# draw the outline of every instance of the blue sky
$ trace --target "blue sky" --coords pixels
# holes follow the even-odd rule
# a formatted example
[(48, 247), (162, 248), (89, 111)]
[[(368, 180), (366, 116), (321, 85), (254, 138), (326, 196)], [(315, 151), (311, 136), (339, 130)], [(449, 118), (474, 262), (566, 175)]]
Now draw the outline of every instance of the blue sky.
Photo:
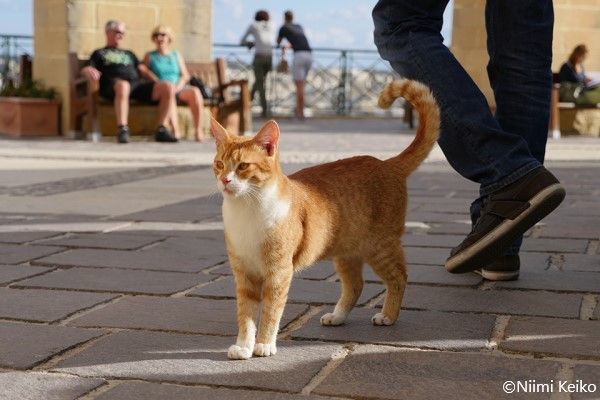
[[(271, 14), (272, 21), (276, 27), (281, 24), (284, 10), (291, 9), (295, 12), (296, 20), (304, 26), (308, 37), (313, 47), (323, 47), (356, 48), (374, 49), (372, 35), (373, 25), (370, 13), (375, 1), (357, 0), (305, 0), (301, 1), (283, 0), (213, 0), (214, 11), (213, 16), (213, 41), (221, 43), (237, 43), (248, 25), (253, 19), (255, 11), (260, 8), (268, 10)], [(32, 0), (0, 0), (0, 34), (33, 34)], [(448, 36), (451, 13), (447, 13), (444, 36)]]

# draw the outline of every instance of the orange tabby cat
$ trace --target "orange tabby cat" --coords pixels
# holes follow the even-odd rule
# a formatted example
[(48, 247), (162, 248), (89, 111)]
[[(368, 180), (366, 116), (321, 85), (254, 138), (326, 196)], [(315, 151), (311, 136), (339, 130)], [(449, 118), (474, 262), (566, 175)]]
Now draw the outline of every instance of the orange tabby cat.
[[(342, 287), (341, 296), (333, 311), (321, 317), (321, 325), (341, 325), (360, 296), (363, 287), (362, 266), (366, 261), (381, 278), (387, 289), (383, 309), (371, 318), (374, 325), (392, 325), (398, 317), (407, 279), (406, 267), (400, 237), (404, 230), (407, 200), (406, 179), (426, 157), (438, 138), (439, 110), (429, 88), (415, 81), (402, 80), (390, 83), (380, 95), (379, 105), (388, 108), (399, 95), (407, 98), (419, 112), (420, 121), (415, 140), (400, 155), (384, 161), (368, 156), (355, 157), (304, 169), (288, 177), (281, 172), (278, 147), (280, 132), (277, 123), (269, 120), (253, 138), (232, 136), (213, 119), (211, 126), (218, 146), (213, 167), (218, 186), (224, 197), (222, 209), (227, 249), (236, 284), (239, 333), (236, 344), (229, 347), (228, 356), (233, 359), (247, 359), (253, 356), (270, 356), (276, 353), (276, 337), (294, 271), (310, 265), (321, 259), (333, 259)], [(261, 301), (262, 305), (258, 333), (255, 323)]]

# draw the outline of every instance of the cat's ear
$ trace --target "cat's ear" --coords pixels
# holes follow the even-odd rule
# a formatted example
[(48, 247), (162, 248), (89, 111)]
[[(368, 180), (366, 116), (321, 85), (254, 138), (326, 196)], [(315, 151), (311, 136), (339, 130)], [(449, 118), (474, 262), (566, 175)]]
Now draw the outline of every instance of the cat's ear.
[(272, 156), (276, 151), (280, 134), (280, 130), (278, 124), (274, 120), (270, 120), (264, 125), (254, 138), (254, 142), (255, 141), (266, 150), (269, 156)]
[(216, 141), (217, 146), (224, 144), (229, 143), (231, 139), (228, 133), (224, 127), (217, 121), (212, 117), (211, 118), (211, 130), (214, 137)]

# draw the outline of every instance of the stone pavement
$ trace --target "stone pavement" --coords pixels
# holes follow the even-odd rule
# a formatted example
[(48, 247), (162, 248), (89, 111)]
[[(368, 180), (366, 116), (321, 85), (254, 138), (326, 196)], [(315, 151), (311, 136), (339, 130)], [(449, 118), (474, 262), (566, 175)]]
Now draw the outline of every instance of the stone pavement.
[[(549, 165), (567, 187), (568, 197), (558, 211), (529, 231), (523, 248), (521, 280), (496, 284), (483, 281), (475, 274), (450, 275), (441, 267), (450, 250), (469, 230), (467, 207), (476, 194), (476, 186), (455, 174), (437, 152), (409, 180), (410, 203), (404, 242), (409, 264), (409, 283), (399, 321), (392, 327), (373, 327), (369, 319), (381, 305), (384, 288), (367, 265), (364, 271), (366, 283), (359, 304), (342, 327), (320, 327), (319, 316), (331, 310), (340, 290), (331, 262), (323, 262), (296, 275), (282, 323), (277, 356), (230, 362), (225, 355), (236, 334), (234, 286), (224, 249), (220, 205), (209, 165), (214, 144), (181, 143), (173, 146), (139, 142), (124, 146), (63, 141), (0, 141), (0, 399), (339, 399), (599, 399), (600, 391), (600, 141), (587, 138), (569, 138), (549, 144)], [(395, 155), (412, 137), (394, 121), (330, 122), (316, 121), (303, 126), (283, 122), (282, 155), (288, 173), (311, 163), (350, 154)], [(501, 385), (506, 381), (553, 385), (554, 392), (505, 394)], [(559, 392), (559, 382), (579, 384), (579, 393)], [(581, 393), (581, 383), (589, 390), (595, 384), (595, 393)]]

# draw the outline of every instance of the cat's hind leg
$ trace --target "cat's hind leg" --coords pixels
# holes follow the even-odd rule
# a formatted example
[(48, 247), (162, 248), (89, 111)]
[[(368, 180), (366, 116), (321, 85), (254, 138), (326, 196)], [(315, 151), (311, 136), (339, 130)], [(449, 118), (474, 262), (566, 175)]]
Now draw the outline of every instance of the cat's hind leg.
[(362, 268), (363, 260), (359, 258), (336, 258), (334, 261), (335, 268), (341, 282), (341, 295), (332, 313), (324, 314), (319, 321), (323, 325), (333, 326), (342, 324), (353, 307), (354, 307), (362, 292), (363, 286)]
[(392, 325), (396, 320), (400, 311), (402, 301), (407, 281), (406, 264), (403, 250), (399, 240), (395, 239), (384, 243), (380, 242), (374, 252), (367, 260), (377, 275), (381, 277), (386, 287), (386, 293), (382, 312), (375, 314), (372, 319), (373, 325)]

